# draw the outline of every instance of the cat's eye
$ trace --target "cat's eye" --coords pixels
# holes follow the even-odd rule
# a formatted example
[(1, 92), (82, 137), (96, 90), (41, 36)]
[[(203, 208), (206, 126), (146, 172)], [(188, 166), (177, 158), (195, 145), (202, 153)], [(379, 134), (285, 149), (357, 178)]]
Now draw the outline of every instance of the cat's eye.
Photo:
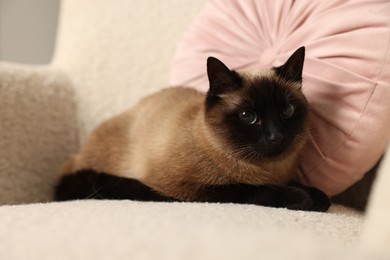
[(257, 122), (258, 121), (258, 117), (256, 113), (252, 111), (248, 110), (249, 111), (244, 111), (239, 114), (239, 117), (241, 121), (245, 124), (249, 124), (251, 125)]
[(281, 112), (281, 115), (282, 117), (287, 119), (292, 117), (295, 111), (295, 107), (293, 105), (289, 104), (285, 110)]

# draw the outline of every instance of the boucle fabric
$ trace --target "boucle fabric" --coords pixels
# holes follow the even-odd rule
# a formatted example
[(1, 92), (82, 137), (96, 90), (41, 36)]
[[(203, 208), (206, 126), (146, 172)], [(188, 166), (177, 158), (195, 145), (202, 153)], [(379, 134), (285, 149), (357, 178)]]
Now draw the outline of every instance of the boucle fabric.
[(70, 153), (74, 152), (77, 146), (77, 110), (73, 92), (68, 78), (65, 74), (48, 67), (35, 67), (4, 63), (0, 63), (0, 204), (12, 204), (17, 203), (47, 201), (51, 200), (54, 183), (58, 180), (57, 170)]
[(336, 255), (348, 255), (346, 248), (357, 247), (364, 216), (344, 208), (335, 208), (329, 214), (294, 211), (256, 206), (229, 204), (181, 203), (153, 203), (122, 201), (75, 201), (75, 202), (40, 204), (21, 206), (5, 206), (0, 208), (0, 241), (0, 259), (24, 260), (27, 255), (30, 260), (57, 259), (117, 259), (249, 259), (332, 259)]
[(306, 45), (306, 55), (303, 73), (303, 90), (309, 101), (313, 126), (312, 137), (302, 156), (301, 163), (300, 179), (304, 184), (317, 187), (332, 196), (341, 192), (359, 180), (379, 159), (383, 153), (390, 138), (389, 126), (390, 100), (390, 2), (386, 0), (379, 1), (339, 0), (318, 1), (304, 0), (272, 0), (211, 0), (205, 7), (198, 18), (187, 31), (178, 49), (173, 67), (171, 83), (175, 85), (189, 85), (206, 92), (208, 88), (207, 76), (205, 72), (205, 61), (208, 56), (215, 56), (234, 69), (256, 69), (282, 65), (299, 46)]
[(173, 54), (184, 30), (199, 12), (206, 0), (188, 1), (171, 0), (167, 1), (151, 0), (143, 0), (139, 4), (134, 1), (127, 1), (115, 0), (113, 4), (104, 0), (95, 0), (92, 8), (90, 0), (69, 1), (63, 1), (61, 8), (62, 18), (59, 23), (59, 33), (52, 65), (71, 76), (71, 81), (74, 86), (75, 96), (78, 105), (79, 133), (81, 141), (99, 123), (104, 119), (124, 110), (135, 104), (141, 97), (169, 86), (169, 78)]

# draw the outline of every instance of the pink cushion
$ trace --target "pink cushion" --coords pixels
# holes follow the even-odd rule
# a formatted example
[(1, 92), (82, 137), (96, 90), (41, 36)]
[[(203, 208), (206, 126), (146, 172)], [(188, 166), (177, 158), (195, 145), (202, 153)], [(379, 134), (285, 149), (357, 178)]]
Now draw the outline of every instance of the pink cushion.
[(312, 137), (301, 160), (299, 177), (304, 184), (314, 186), (331, 195), (339, 193), (361, 178), (365, 172), (380, 158), (390, 138), (390, 59), (389, 48), (390, 26), (390, 1), (340, 0), (315, 1), (307, 0), (296, 1), (292, 0), (209, 0), (198, 18), (187, 31), (179, 46), (173, 65), (171, 80), (171, 84), (192, 86), (203, 91), (207, 91), (206, 60), (207, 56), (215, 56), (233, 69), (255, 68), (277, 66), (282, 64), (292, 52), (302, 45), (306, 46), (306, 57), (303, 75), (303, 88), (312, 108), (313, 130)]

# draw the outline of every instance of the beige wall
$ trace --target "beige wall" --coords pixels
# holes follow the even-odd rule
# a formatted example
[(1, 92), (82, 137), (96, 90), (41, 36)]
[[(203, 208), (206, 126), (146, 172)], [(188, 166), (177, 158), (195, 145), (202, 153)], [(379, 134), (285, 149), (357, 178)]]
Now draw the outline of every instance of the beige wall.
[(33, 64), (43, 64), (49, 62), (52, 55), (57, 24), (57, 20), (59, 4), (59, 0), (0, 0), (0, 60)]

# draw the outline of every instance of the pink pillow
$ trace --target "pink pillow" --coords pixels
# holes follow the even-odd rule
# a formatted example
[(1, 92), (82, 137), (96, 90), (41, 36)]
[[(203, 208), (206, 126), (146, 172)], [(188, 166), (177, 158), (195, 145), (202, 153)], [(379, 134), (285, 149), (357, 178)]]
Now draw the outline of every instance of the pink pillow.
[(289, 0), (210, 0), (197, 19), (187, 31), (179, 46), (174, 62), (171, 77), (171, 84), (192, 86), (203, 91), (207, 91), (206, 60), (207, 56), (214, 56), (220, 59), (232, 69), (254, 68), (280, 66), (299, 46), (306, 45), (306, 57), (303, 75), (303, 88), (312, 108), (313, 130), (312, 137), (301, 160), (299, 178), (304, 184), (314, 186), (324, 191), (329, 195), (334, 195), (344, 190), (361, 178), (366, 171), (374, 165), (384, 151), (390, 137), (390, 59), (389, 49), (390, 27), (390, 1), (329, 0), (321, 1), (303, 0), (299, 1)]

